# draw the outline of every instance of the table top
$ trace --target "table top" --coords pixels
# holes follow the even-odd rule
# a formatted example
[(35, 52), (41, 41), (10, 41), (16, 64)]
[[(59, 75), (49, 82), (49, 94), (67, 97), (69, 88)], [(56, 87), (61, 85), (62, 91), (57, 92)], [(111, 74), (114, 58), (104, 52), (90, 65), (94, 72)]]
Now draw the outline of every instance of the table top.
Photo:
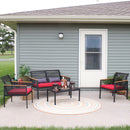
[(80, 88), (64, 88), (60, 89), (49, 89), (49, 91), (56, 92), (62, 92), (73, 91), (80, 90)]

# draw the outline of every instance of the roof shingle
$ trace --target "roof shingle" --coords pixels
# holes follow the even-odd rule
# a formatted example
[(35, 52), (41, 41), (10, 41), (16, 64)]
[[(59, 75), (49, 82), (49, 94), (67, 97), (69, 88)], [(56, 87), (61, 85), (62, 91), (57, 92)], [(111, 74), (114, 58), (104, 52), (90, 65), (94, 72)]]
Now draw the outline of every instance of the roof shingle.
[(112, 16), (110, 15), (115, 16), (113, 15), (120, 16), (130, 16), (130, 1), (124, 1), (126, 2), (122, 2), (106, 3), (101, 4), (85, 5), (77, 6), (67, 7), (57, 8), (49, 9), (37, 10), (31, 11), (21, 12), (6, 14), (7, 15), (35, 15), (39, 16), (44, 15), (48, 16), (53, 15), (104, 15), (108, 16), (106, 15)]

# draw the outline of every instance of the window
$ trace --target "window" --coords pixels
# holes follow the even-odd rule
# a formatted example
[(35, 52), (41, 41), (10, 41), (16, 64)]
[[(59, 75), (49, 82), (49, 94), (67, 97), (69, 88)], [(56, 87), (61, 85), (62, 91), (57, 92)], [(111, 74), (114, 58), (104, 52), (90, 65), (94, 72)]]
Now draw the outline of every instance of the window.
[(102, 57), (102, 35), (85, 35), (85, 69), (90, 70), (95, 69), (93, 70), (97, 69), (97, 70), (101, 69), (101, 65), (102, 61), (101, 63), (102, 59), (101, 61)]

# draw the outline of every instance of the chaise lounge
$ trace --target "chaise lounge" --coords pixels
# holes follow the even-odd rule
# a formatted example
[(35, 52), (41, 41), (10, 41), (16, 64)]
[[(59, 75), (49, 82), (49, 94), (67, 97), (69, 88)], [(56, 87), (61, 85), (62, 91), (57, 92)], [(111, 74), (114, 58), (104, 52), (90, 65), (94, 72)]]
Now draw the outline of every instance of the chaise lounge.
[(59, 85), (60, 87), (61, 85), (61, 79), (65, 78), (66, 80), (70, 82), (70, 77), (61, 75), (60, 72), (60, 70), (39, 70), (37, 71), (30, 71), (31, 78), (30, 76), (30, 78), (33, 83), (32, 86), (34, 88), (36, 88), (37, 92), (37, 97), (39, 100), (39, 90), (44, 89), (52, 88), (55, 83)]

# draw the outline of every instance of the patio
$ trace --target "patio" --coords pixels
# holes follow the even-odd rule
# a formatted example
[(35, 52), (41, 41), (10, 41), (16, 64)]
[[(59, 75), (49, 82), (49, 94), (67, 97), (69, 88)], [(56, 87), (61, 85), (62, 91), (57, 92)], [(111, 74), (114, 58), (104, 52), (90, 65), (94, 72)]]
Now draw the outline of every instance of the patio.
[[(102, 99), (99, 99), (99, 92), (97, 91), (81, 91), (81, 100), (83, 96), (84, 97), (98, 101), (102, 104), (102, 108), (98, 111), (86, 114), (76, 115), (62, 115), (50, 114), (42, 112), (39, 111), (34, 108), (32, 102), (31, 104), (31, 100), (29, 100), (29, 107), (27, 110), (25, 107), (25, 101), (21, 100), (20, 97), (13, 97), (13, 101), (12, 104), (10, 100), (7, 101), (5, 109), (3, 106), (0, 109), (0, 126), (6, 126), (10, 127), (15, 126), (20, 127), (24, 126), (29, 127), (40, 127), (44, 126), (46, 127), (50, 126), (63, 127), (67, 128), (68, 127), (77, 127), (75, 126), (82, 127), (87, 127), (104, 126), (106, 127), (115, 126), (130, 125), (130, 101), (125, 99), (127, 98), (126, 97), (121, 95), (116, 95), (116, 101), (114, 104), (111, 94), (107, 91), (103, 91), (102, 94)], [(46, 92), (40, 91), (40, 99), (42, 99), (46, 100)], [(37, 101), (36, 94), (35, 97), (34, 102)], [(77, 92), (74, 92), (74, 95), (77, 96)], [(64, 93), (61, 94), (64, 95)]]

